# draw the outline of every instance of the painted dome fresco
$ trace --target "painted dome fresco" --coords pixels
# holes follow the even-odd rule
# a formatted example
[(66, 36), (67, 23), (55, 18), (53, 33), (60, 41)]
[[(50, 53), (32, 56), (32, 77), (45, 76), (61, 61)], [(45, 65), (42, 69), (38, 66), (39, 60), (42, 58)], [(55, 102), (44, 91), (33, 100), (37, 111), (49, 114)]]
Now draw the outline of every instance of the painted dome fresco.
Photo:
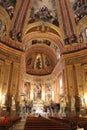
[[(78, 50), (77, 44), (80, 43), (85, 42), (85, 41), (87, 37), (87, 25), (86, 27), (84, 22), (84, 26), (82, 30), (82, 28), (80, 28), (82, 22), (86, 19), (87, 19), (87, 2), (83, 0), (70, 0), (67, 4), (66, 0), (36, 0), (0, 0), (0, 41), (7, 46), (16, 49), (25, 53), (26, 73), (33, 75), (44, 75), (51, 74), (59, 61), (61, 56), (62, 55), (71, 51), (75, 51)], [(77, 34), (75, 29), (78, 29)], [(75, 43), (76, 47), (70, 45), (74, 45)], [(80, 46), (79, 49), (81, 49)], [(67, 8), (70, 7), (72, 8)]]

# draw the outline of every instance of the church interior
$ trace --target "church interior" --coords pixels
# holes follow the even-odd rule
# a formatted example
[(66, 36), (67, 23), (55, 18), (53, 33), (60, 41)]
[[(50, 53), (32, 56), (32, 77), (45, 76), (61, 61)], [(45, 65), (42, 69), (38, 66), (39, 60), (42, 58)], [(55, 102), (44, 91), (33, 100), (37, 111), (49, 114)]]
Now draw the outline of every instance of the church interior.
[[(87, 0), (0, 0), (0, 117), (7, 116), (7, 117), (16, 115), (18, 117), (26, 113), (32, 118), (39, 116), (44, 117), (51, 117), (49, 118), (58, 117), (56, 118), (63, 117), (82, 117), (86, 118), (87, 114)], [(31, 128), (31, 130), (38, 130), (35, 128)], [(50, 130), (45, 128), (40, 130)], [(28, 130), (27, 126), (24, 130)], [(67, 129), (59, 129), (58, 130), (65, 130)], [(87, 125), (87, 118), (86, 120), (86, 127)], [(52, 129), (55, 130), (57, 128)]]

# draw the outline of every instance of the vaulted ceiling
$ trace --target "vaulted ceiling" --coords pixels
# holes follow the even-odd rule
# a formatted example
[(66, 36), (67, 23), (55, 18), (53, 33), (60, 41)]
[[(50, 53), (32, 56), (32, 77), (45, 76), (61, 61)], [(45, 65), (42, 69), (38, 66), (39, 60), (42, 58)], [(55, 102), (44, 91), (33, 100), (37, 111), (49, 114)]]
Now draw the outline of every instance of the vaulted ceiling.
[[(0, 28), (1, 26), (3, 27), (1, 31), (4, 31), (0, 34), (1, 40), (2, 42), (7, 45), (21, 51), (25, 52), (26, 60), (26, 71), (28, 74), (39, 75), (44, 75), (51, 74), (53, 70), (58, 62), (62, 53), (66, 52), (66, 50), (62, 35), (62, 32), (61, 32), (57, 6), (57, 4), (56, 0), (0, 0)], [(71, 2), (73, 6), (73, 2), (71, 0)]]

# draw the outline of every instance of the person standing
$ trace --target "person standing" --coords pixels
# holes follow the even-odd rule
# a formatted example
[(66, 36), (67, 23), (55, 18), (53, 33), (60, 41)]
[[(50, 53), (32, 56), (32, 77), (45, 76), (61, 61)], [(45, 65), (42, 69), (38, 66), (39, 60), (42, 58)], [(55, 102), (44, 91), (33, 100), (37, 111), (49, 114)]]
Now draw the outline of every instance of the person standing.
[(76, 130), (76, 128), (74, 126), (74, 122), (71, 122), (69, 127), (68, 130)]
[(80, 123), (77, 124), (77, 129), (75, 130), (84, 130), (84, 129)]

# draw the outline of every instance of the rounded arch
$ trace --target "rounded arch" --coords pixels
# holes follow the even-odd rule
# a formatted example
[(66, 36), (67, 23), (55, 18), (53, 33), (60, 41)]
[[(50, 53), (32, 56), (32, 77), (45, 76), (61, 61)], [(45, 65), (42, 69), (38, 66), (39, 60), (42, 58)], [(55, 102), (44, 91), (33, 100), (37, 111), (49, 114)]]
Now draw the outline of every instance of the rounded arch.
[(82, 32), (86, 27), (87, 29), (87, 21), (86, 23), (87, 19), (87, 16), (86, 16), (82, 18), (78, 24), (77, 29), (78, 33)]
[(53, 51), (52, 49), (45, 45), (34, 45), (30, 47), (27, 51), (25, 55), (25, 56), (27, 60), (28, 56), (32, 55), (31, 54), (36, 52), (37, 53), (44, 53), (45, 54), (51, 59), (52, 63), (56, 64), (57, 62), (57, 57)]
[(59, 48), (61, 52), (64, 52), (65, 49), (64, 48), (63, 42), (61, 38), (54, 34), (49, 32), (44, 32), (46, 33), (42, 32), (42, 33), (37, 31), (35, 32), (33, 32), (26, 35), (23, 40), (23, 48), (25, 48), (25, 45), (26, 47), (29, 42), (30, 41), (35, 39), (36, 38), (44, 38), (54, 42)]
[[(58, 60), (57, 61), (57, 57), (53, 51), (49, 46), (43, 45), (41, 45), (37, 44), (39, 45), (34, 45), (29, 48), (26, 52), (25, 56), (26, 62), (26, 71), (28, 74), (35, 75), (47, 75), (52, 73), (52, 71), (56, 65)], [(41, 58), (38, 57), (37, 59), (37, 56), (41, 56)]]
[(84, 17), (80, 20), (78, 25), (77, 28), (77, 29), (79, 40), (80, 43), (86, 43), (87, 39), (87, 21), (86, 23), (87, 19), (87, 16)]
[(9, 35), (9, 30), (11, 25), (11, 21), (8, 14), (4, 9), (5, 8), (0, 7), (0, 19), (5, 23), (7, 31), (7, 35)]
[(49, 28), (54, 30), (56, 34), (60, 37), (62, 37), (61, 33), (59, 32), (61, 32), (59, 27), (56, 26), (48, 22), (38, 21), (40, 22), (36, 22), (31, 24), (27, 26), (26, 27), (23, 31), (24, 37), (26, 33), (27, 34), (29, 30), (32, 30), (33, 32), (33, 28), (37, 27), (37, 28), (41, 26), (49, 27), (48, 28), (48, 32), (49, 30)]

